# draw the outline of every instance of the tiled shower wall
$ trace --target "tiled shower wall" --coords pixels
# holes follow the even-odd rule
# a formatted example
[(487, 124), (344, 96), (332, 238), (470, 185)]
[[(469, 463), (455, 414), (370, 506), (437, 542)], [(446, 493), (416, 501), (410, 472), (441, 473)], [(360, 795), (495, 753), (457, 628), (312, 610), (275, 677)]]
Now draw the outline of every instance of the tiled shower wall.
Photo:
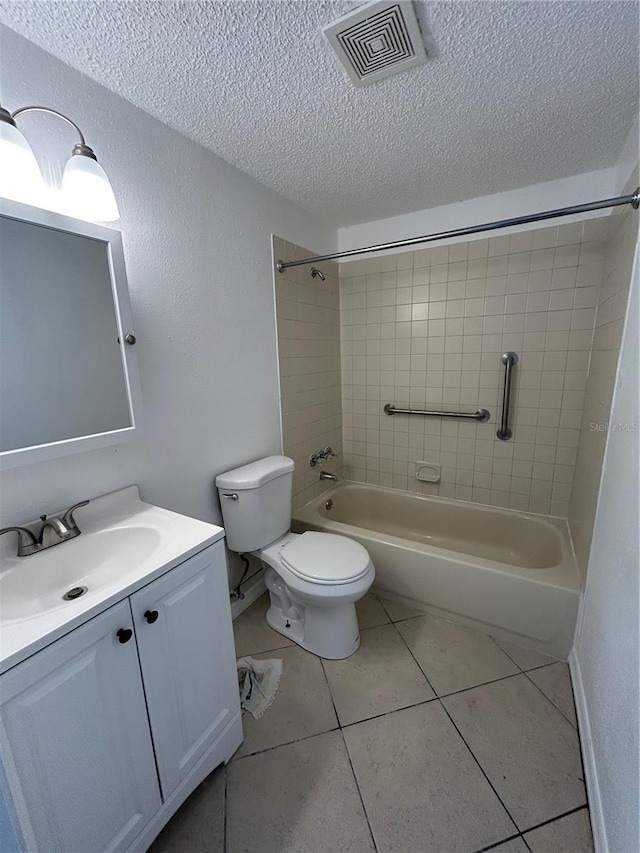
[[(339, 295), (338, 269), (336, 263), (323, 263), (322, 268), (326, 281), (311, 277), (309, 266), (292, 268), (281, 274), (275, 270), (275, 289), (284, 454), (294, 459), (295, 465), (293, 496), (294, 509), (328, 488), (326, 482), (319, 482), (319, 468), (310, 468), (308, 459), (311, 454), (330, 445), (338, 455), (336, 459), (322, 464), (324, 468), (342, 477), (342, 440)], [(312, 252), (273, 237), (274, 259), (292, 260), (310, 256)]]
[[(585, 576), (595, 517), (602, 464), (609, 426), (609, 418), (632, 271), (635, 248), (638, 237), (638, 213), (627, 205), (611, 217), (592, 348), (573, 489), (568, 515), (577, 558), (583, 577)], [(634, 428), (634, 424), (624, 425), (611, 424), (613, 430)], [(637, 186), (637, 173), (631, 186)]]
[[(345, 478), (386, 486), (560, 516), (567, 516), (578, 447), (589, 356), (601, 278), (606, 219), (594, 220), (353, 262), (340, 264), (344, 463)], [(503, 371), (499, 356), (506, 350), (515, 350), (521, 358), (515, 370), (511, 416), (513, 439), (504, 443), (497, 438)], [(404, 406), (473, 411), (481, 405), (491, 411), (490, 423), (383, 414), (386, 402)], [(425, 484), (414, 477), (417, 460), (441, 464), (441, 482)]]

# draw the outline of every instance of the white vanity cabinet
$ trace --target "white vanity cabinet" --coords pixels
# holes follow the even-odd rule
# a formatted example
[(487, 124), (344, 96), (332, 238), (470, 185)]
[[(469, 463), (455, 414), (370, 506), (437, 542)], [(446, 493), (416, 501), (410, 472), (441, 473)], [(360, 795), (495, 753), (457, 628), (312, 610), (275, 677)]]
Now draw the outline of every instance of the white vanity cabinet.
[(126, 850), (161, 806), (135, 640), (121, 643), (117, 631), (132, 631), (132, 618), (128, 600), (109, 609), (5, 674), (0, 681), (1, 750), (5, 775), (26, 849), (47, 852)]
[(14, 828), (0, 826), (0, 845), (5, 853), (13, 848), (44, 853), (144, 851), (187, 796), (220, 762), (227, 761), (241, 743), (242, 733), (223, 541), (219, 541), (172, 569), (0, 676), (0, 804), (9, 815)]
[(165, 797), (176, 789), (239, 711), (239, 698), (229, 601), (227, 593), (227, 575), (223, 548), (220, 544), (218, 552), (221, 559), (212, 560), (211, 549), (194, 557), (179, 569), (168, 573), (139, 591), (130, 598), (161, 787)]

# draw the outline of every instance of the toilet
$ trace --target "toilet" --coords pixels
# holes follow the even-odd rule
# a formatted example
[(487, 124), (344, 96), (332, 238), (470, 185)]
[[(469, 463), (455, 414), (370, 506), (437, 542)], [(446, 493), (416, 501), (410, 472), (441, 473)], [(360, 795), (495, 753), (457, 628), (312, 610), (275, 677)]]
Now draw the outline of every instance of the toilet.
[(298, 534), (290, 532), (294, 462), (289, 457), (273, 455), (219, 475), (215, 482), (219, 493), (228, 548), (239, 553), (251, 553), (260, 558), (265, 566), (265, 581), (270, 597), (270, 605), (265, 619), (270, 627), (321, 658), (338, 659), (349, 657), (359, 648), (360, 640), (355, 604), (370, 589), (375, 577), (375, 569), (366, 549), (348, 537), (311, 531)]

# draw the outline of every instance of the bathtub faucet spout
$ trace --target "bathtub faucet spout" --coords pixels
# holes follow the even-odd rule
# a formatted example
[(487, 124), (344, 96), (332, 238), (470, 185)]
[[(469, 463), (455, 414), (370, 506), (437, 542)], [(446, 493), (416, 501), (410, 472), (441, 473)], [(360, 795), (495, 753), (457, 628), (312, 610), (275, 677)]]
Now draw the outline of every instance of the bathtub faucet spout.
[(338, 479), (336, 475), (330, 472), (322, 470), (319, 474), (319, 480), (321, 481), (326, 480), (330, 481), (337, 482)]

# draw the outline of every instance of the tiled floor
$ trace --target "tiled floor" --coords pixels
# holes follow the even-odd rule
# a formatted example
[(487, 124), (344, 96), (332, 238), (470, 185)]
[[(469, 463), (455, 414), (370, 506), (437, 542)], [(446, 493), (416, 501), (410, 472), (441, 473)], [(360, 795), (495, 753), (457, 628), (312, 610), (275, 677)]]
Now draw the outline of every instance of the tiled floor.
[(283, 677), (275, 701), (260, 721), (244, 715), (245, 742), (228, 767), (217, 770), (191, 797), (153, 844), (153, 853), (419, 853), (469, 853), (490, 849), (499, 853), (586, 853), (593, 851), (570, 680), (566, 664), (394, 603), (369, 595), (358, 604), (362, 643), (358, 653), (344, 661), (324, 661), (292, 644), (265, 624), (266, 595), (234, 622), (237, 654), (284, 659)]

